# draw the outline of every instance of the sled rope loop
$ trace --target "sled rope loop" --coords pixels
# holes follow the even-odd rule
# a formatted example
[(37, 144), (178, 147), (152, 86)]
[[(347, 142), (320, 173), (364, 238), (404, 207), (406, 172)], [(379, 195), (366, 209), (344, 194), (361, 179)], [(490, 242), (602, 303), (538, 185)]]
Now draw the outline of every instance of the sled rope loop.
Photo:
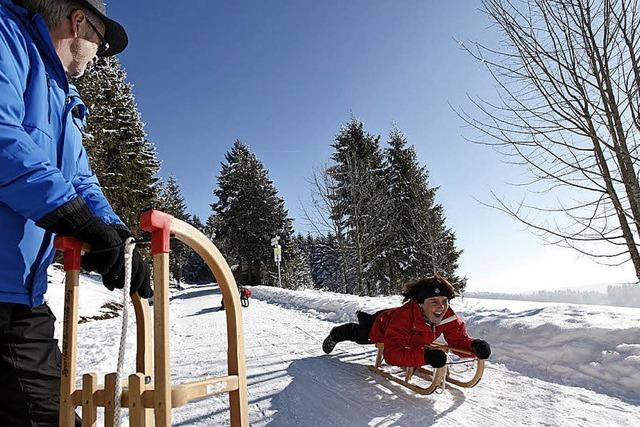
[(114, 406), (114, 427), (121, 427), (121, 408), (122, 386), (121, 379), (123, 375), (124, 361), (128, 328), (129, 302), (128, 297), (130, 293), (131, 284), (133, 251), (135, 247), (135, 241), (132, 237), (128, 237), (124, 244), (125, 253), (124, 258), (125, 262), (124, 269), (124, 283), (122, 299), (123, 310), (122, 317), (122, 323), (119, 348), (117, 365), (115, 386), (116, 386)]

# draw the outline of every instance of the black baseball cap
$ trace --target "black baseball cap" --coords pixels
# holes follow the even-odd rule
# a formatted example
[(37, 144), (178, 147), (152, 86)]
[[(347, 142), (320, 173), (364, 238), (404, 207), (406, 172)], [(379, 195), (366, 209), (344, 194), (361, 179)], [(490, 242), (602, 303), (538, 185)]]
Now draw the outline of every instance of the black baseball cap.
[(128, 37), (123, 26), (106, 16), (106, 7), (102, 0), (74, 0), (95, 14), (101, 19), (105, 26), (104, 42), (108, 43), (108, 48), (103, 52), (98, 55), (102, 57), (106, 57), (115, 55), (123, 51), (126, 47), (128, 43)]

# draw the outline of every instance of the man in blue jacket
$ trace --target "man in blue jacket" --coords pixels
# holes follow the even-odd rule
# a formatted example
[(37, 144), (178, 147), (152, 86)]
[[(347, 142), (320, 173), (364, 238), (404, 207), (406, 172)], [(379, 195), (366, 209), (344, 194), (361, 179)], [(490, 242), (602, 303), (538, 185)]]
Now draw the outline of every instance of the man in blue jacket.
[[(71, 235), (89, 244), (95, 252), (82, 256), (83, 269), (101, 273), (104, 285), (111, 289), (124, 286), (124, 254), (123, 241), (130, 233), (106, 200), (88, 163), (87, 155), (81, 143), (86, 109), (69, 78), (80, 77), (97, 56), (110, 56), (121, 52), (128, 42), (125, 30), (120, 24), (108, 18), (102, 0), (0, 0), (0, 356), (0, 426), (56, 426), (58, 422), (60, 367), (60, 351), (53, 334), (54, 318), (43, 297), (47, 287), (47, 269), (54, 255), (52, 244), (55, 234)], [(151, 296), (148, 267), (135, 251), (133, 262), (132, 291), (143, 297)]]

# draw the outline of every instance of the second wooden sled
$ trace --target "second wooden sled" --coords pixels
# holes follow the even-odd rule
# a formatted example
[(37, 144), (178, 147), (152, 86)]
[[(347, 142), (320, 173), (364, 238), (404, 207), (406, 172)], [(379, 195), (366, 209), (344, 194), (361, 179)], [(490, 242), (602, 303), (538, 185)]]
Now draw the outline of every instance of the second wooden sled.
[[(376, 343), (377, 353), (375, 365), (367, 367), (372, 372), (378, 374), (387, 379), (397, 383), (409, 389), (418, 394), (424, 395), (428, 395), (434, 392), (446, 382), (460, 387), (467, 388), (475, 386), (481, 379), (484, 371), (484, 360), (480, 359), (475, 359), (476, 367), (474, 375), (471, 379), (467, 380), (456, 378), (450, 375), (448, 365), (432, 370), (420, 367), (418, 368), (405, 368), (405, 374), (403, 379), (396, 374), (386, 370), (382, 367), (384, 356), (383, 358), (384, 343)], [(475, 355), (467, 351), (449, 347), (444, 345), (437, 344), (433, 344), (428, 347), (430, 347), (442, 350), (446, 353), (453, 352), (475, 358)], [(424, 387), (412, 382), (414, 375), (430, 383), (428, 386)]]
[[(230, 421), (232, 426), (244, 427), (249, 425), (247, 388), (241, 307), (234, 278), (228, 265), (213, 243), (194, 227), (159, 211), (146, 211), (141, 218), (141, 227), (152, 234), (153, 274), (154, 284), (153, 339), (151, 332), (151, 317), (148, 303), (134, 294), (133, 299), (137, 325), (137, 345), (136, 372), (126, 378), (120, 401), (122, 409), (129, 409), (129, 426), (171, 427), (171, 409), (192, 401), (227, 392), (230, 400)], [(212, 271), (228, 304), (226, 308), (228, 349), (228, 375), (172, 385), (169, 354), (169, 242), (172, 234), (200, 255)], [(82, 242), (68, 237), (58, 237), (55, 246), (64, 252), (64, 262), (66, 273), (65, 288), (60, 409), (60, 427), (74, 427), (75, 407), (82, 407), (82, 426), (97, 426), (97, 409), (102, 406), (105, 411), (104, 424), (108, 427), (114, 426), (116, 373), (107, 374), (103, 386), (99, 386), (96, 373), (83, 374), (80, 389), (76, 385), (78, 302), (80, 258), (83, 248)]]

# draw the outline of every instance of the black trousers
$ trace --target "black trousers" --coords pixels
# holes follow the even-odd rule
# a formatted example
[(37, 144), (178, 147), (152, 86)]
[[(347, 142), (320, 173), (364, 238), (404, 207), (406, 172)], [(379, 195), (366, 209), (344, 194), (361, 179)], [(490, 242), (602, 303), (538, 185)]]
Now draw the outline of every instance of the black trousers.
[(55, 317), (46, 304), (33, 308), (20, 304), (0, 303), (0, 425), (15, 427), (53, 427), (58, 425), (61, 355), (56, 339), (53, 338)]
[(335, 342), (348, 341), (352, 341), (361, 344), (372, 344), (368, 337), (371, 329), (377, 317), (382, 311), (377, 312), (373, 314), (366, 313), (359, 310), (356, 314), (358, 319), (358, 323), (349, 323), (333, 328), (330, 333), (331, 337)]

